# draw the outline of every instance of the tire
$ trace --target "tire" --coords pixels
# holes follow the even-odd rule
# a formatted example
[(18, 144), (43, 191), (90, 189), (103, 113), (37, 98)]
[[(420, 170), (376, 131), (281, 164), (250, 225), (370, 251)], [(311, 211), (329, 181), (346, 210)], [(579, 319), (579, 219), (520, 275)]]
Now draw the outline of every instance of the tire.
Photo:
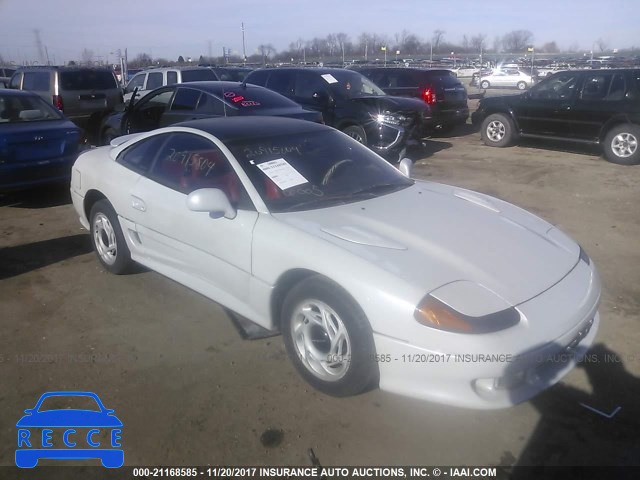
[(490, 82), (483, 80), (480, 85), (482, 89), (488, 89), (490, 86)]
[(90, 234), (92, 245), (100, 262), (105, 269), (114, 274), (122, 274), (126, 273), (132, 263), (130, 252), (127, 245), (120, 227), (116, 212), (111, 205), (105, 198), (96, 202), (91, 209), (90, 216)]
[(101, 139), (101, 144), (104, 145), (109, 145), (111, 141), (112, 140), (118, 136), (116, 131), (112, 128), (108, 128), (102, 132)]
[(293, 287), (287, 295), (283, 304), (281, 329), (288, 354), (301, 376), (316, 389), (326, 394), (339, 397), (357, 395), (378, 384), (379, 372), (375, 357), (375, 348), (371, 327), (364, 313), (357, 303), (340, 287), (324, 277), (318, 275), (310, 277)]
[(357, 141), (362, 144), (367, 145), (367, 138), (366, 133), (363, 128), (357, 125), (353, 125), (343, 128), (342, 132), (353, 138)]
[(614, 127), (606, 134), (604, 142), (604, 151), (606, 159), (610, 162), (623, 165), (635, 165), (640, 164), (640, 126), (629, 124), (623, 124)]
[(517, 83), (517, 88), (520, 90), (525, 90), (527, 87), (527, 83), (522, 81)]
[(482, 123), (481, 130), (481, 137), (485, 145), (495, 147), (506, 147), (511, 144), (515, 136), (513, 123), (507, 115), (499, 113), (496, 113), (488, 116)]

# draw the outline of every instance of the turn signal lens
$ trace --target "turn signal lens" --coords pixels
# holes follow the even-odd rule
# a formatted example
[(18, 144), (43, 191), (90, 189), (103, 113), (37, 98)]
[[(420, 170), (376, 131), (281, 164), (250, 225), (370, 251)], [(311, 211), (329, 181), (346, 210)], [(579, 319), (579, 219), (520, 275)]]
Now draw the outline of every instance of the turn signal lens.
[(520, 322), (520, 313), (513, 307), (490, 314), (478, 317), (474, 317), (462, 314), (434, 297), (428, 295), (419, 303), (414, 312), (414, 318), (423, 325), (441, 330), (458, 333), (465, 333), (474, 334), (489, 333), (505, 329), (515, 325)]

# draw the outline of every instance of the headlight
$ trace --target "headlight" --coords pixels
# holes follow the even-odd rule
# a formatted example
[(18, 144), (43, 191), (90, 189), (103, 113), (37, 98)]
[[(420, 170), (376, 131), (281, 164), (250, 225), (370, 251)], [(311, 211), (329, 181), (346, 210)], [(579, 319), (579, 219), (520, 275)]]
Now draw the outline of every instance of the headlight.
[(374, 115), (374, 120), (378, 123), (382, 124), (399, 125), (403, 124), (407, 120), (405, 116), (401, 115), (396, 115), (385, 112), (386, 113), (378, 114)]
[(521, 317), (519, 312), (507, 302), (489, 290), (471, 281), (457, 281), (445, 285), (433, 291), (422, 299), (414, 311), (414, 318), (421, 324), (429, 327), (452, 332), (473, 334), (490, 333), (511, 327), (519, 323)]
[(458, 333), (479, 334), (495, 332), (506, 329), (519, 323), (520, 319), (520, 315), (516, 309), (511, 307), (507, 309), (490, 314), (476, 317), (465, 315), (455, 310), (442, 302), (431, 296), (427, 295), (416, 308), (414, 313), (414, 317), (419, 323), (432, 328)]

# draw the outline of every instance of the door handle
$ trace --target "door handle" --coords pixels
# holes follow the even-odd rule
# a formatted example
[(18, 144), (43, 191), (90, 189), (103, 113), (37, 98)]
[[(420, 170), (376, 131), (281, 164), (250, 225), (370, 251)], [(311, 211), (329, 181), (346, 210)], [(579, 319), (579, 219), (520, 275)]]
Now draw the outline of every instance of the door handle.
[(132, 208), (138, 210), (142, 212), (146, 212), (146, 205), (144, 201), (138, 197), (132, 195), (131, 198), (131, 204)]

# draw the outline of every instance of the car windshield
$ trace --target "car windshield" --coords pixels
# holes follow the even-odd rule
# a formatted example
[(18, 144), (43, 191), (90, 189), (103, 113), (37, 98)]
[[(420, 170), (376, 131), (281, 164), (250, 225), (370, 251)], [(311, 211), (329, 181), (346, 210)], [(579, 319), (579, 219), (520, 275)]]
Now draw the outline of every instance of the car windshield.
[(269, 209), (273, 213), (315, 209), (355, 202), (391, 193), (412, 185), (413, 181), (405, 177), (396, 169), (367, 148), (337, 131), (302, 133), (264, 138), (253, 138), (226, 142), (228, 147), (240, 163)]
[(93, 397), (85, 395), (55, 395), (44, 398), (38, 410), (40, 412), (55, 410), (69, 409), (95, 411), (101, 412), (101, 408)]
[(64, 117), (58, 110), (45, 102), (39, 96), (13, 95), (4, 95), (0, 94), (0, 124), (5, 123), (14, 123), (40, 121), (59, 120)]
[(78, 70), (64, 71), (60, 72), (60, 84), (62, 90), (102, 90), (119, 88), (114, 75), (111, 71), (105, 70), (79, 69)]
[(181, 72), (182, 82), (209, 81), (214, 81), (218, 79), (215, 74), (210, 68), (202, 68), (204, 69), (190, 70), (184, 70)]
[(366, 96), (385, 96), (385, 92), (370, 80), (358, 72), (347, 70), (334, 70), (329, 73), (320, 75), (329, 84), (332, 91), (335, 95), (345, 98), (354, 98)]

